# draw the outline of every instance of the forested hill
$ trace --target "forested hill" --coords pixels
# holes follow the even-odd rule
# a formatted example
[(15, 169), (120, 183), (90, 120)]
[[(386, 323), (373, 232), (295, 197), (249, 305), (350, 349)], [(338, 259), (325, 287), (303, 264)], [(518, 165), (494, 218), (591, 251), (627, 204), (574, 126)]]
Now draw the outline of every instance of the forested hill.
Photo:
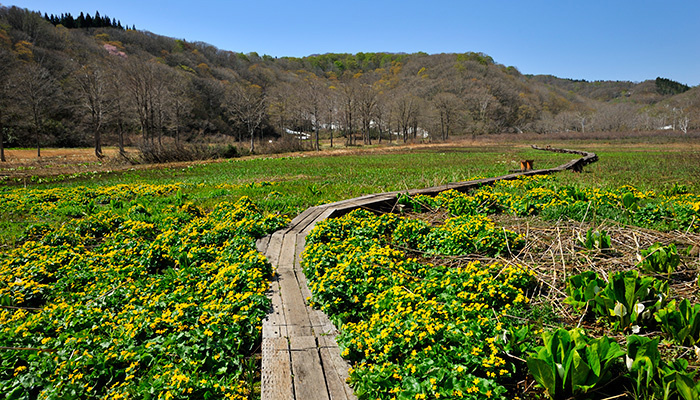
[(609, 131), (650, 130), (668, 126), (681, 130), (699, 128), (700, 89), (684, 90), (683, 85), (662, 78), (643, 82), (590, 82), (566, 80), (550, 76), (525, 76), (514, 67), (503, 66), (487, 55), (473, 51), (460, 54), (403, 54), (373, 53), (313, 55), (301, 58), (280, 57), (222, 50), (205, 43), (175, 39), (133, 29), (124, 29), (116, 18), (100, 17), (100, 27), (96, 27), (95, 17), (75, 28), (64, 27), (65, 16), (50, 16), (14, 7), (0, 7), (0, 131), (5, 146), (49, 145), (74, 146), (101, 143), (103, 135), (110, 144), (125, 140), (142, 144), (245, 140), (253, 135), (269, 138), (283, 137), (290, 132), (340, 136), (347, 142), (371, 142), (379, 138), (397, 140), (441, 140), (456, 135), (501, 132)]

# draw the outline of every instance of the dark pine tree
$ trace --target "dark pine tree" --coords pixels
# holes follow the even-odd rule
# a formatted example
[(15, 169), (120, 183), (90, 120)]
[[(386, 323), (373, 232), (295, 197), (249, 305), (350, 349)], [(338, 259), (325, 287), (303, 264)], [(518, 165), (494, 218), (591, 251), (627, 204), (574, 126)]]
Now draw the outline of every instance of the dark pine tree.
[(65, 17), (65, 23), (63, 24), (66, 28), (73, 29), (71, 28), (76, 28), (76, 22), (73, 16), (69, 13), (67, 13)]
[(80, 28), (84, 27), (85, 23), (85, 17), (83, 12), (81, 12), (75, 22), (75, 26), (76, 28)]
[(674, 95), (682, 93), (689, 90), (691, 88), (684, 84), (665, 78), (657, 77), (655, 82), (656, 86), (657, 92), (663, 95)]

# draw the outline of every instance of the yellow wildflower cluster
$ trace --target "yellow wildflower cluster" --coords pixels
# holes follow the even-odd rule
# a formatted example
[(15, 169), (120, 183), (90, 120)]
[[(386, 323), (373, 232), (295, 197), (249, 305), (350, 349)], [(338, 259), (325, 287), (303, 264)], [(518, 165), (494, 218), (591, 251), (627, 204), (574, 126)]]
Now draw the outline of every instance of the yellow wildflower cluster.
[[(502, 370), (514, 367), (506, 362), (503, 353), (503, 341), (494, 341), (505, 327), (499, 320), (507, 310), (527, 303), (526, 289), (532, 284), (533, 272), (517, 265), (483, 264), (477, 261), (465, 263), (457, 267), (422, 263), (405, 252), (392, 247), (400, 226), (421, 228), (410, 220), (394, 216), (375, 216), (365, 211), (355, 211), (341, 218), (320, 222), (307, 239), (307, 247), (304, 253), (303, 266), (312, 290), (314, 302), (329, 314), (342, 327), (339, 339), (345, 357), (353, 362), (351, 379), (355, 389), (373, 398), (390, 399), (398, 397), (415, 398), (453, 398), (458, 391), (466, 398), (487, 398), (486, 394), (499, 396), (506, 391), (498, 382)], [(480, 216), (474, 216), (471, 222), (474, 232), (480, 231), (487, 237), (494, 223)], [(448, 233), (444, 235), (446, 241), (451, 239)]]
[[(137, 206), (124, 210), (103, 207), (84, 217), (54, 229), (46, 227), (31, 232), (31, 239), (0, 256), (0, 298), (20, 309), (0, 309), (0, 346), (19, 350), (3, 350), (3, 364), (11, 370), (0, 381), (1, 391), (22, 399), (33, 393), (41, 398), (119, 399), (148, 397), (166, 399), (215, 398), (244, 399), (250, 395), (253, 363), (246, 361), (258, 346), (261, 327), (269, 302), (265, 294), (273, 268), (255, 248), (255, 239), (283, 226), (289, 220), (260, 213), (245, 196), (235, 203), (221, 203), (209, 214), (187, 203), (161, 208)], [(87, 192), (86, 197), (98, 193), (115, 194), (174, 193), (181, 185), (131, 187), (120, 185)], [(77, 189), (50, 189), (45, 192), (35, 190), (34, 195), (43, 199), (81, 196)]]
[(583, 188), (571, 185), (560, 185), (554, 176), (542, 176), (540, 177), (525, 177), (518, 179), (498, 182), (492, 186), (483, 187), (468, 193), (463, 193), (452, 190), (443, 192), (436, 197), (420, 196), (411, 199), (403, 197), (400, 202), (419, 208), (426, 206), (432, 209), (442, 208), (457, 216), (481, 214), (506, 213), (522, 216), (531, 215), (540, 215), (547, 219), (569, 218), (580, 221), (591, 217), (606, 218), (628, 224), (654, 228), (660, 230), (679, 230), (700, 232), (700, 195), (689, 193), (684, 186), (675, 184), (672, 188), (660, 192), (650, 191), (642, 191), (630, 185), (626, 185), (612, 189), (593, 187)]

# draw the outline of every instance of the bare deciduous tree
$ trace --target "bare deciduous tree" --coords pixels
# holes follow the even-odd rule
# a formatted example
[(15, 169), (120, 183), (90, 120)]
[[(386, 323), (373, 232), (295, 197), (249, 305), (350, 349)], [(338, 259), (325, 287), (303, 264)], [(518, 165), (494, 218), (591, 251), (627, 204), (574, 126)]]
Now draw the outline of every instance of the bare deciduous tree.
[(223, 108), (227, 110), (231, 118), (240, 123), (244, 126), (250, 138), (250, 152), (254, 153), (255, 149), (254, 136), (256, 130), (262, 123), (266, 115), (266, 98), (265, 94), (260, 86), (254, 84), (250, 85), (228, 84), (226, 88), (226, 93)]
[(166, 102), (169, 116), (170, 126), (174, 131), (175, 146), (180, 148), (180, 137), (183, 126), (188, 119), (191, 113), (192, 107), (190, 92), (190, 87), (191, 83), (189, 77), (180, 72), (173, 75), (169, 85), (169, 95)]
[(371, 127), (373, 120), (376, 115), (378, 104), (378, 95), (377, 91), (372, 84), (372, 78), (366, 74), (357, 82), (356, 86), (357, 104), (359, 117), (361, 122), (363, 143), (371, 145), (372, 144), (371, 135)]
[(459, 98), (455, 94), (448, 92), (442, 92), (433, 97), (433, 103), (438, 112), (440, 121), (441, 139), (445, 141), (449, 139), (450, 132), (455, 121), (458, 111), (461, 106)]
[(88, 124), (94, 136), (94, 150), (96, 158), (103, 158), (101, 132), (105, 116), (111, 105), (112, 99), (109, 93), (108, 87), (107, 74), (103, 66), (96, 64), (89, 64), (81, 67), (73, 74), (73, 78), (76, 84), (81, 107), (88, 120)]
[(60, 91), (59, 87), (55, 80), (51, 75), (48, 70), (35, 63), (25, 63), (18, 71), (12, 81), (12, 85), (19, 89), (14, 90), (16, 98), (23, 108), (29, 115), (31, 125), (37, 148), (37, 157), (41, 157), (41, 137), (46, 117), (57, 104)]
[(167, 67), (154, 61), (144, 62), (135, 58), (127, 61), (125, 70), (126, 80), (126, 87), (129, 93), (136, 112), (141, 130), (144, 146), (153, 146), (155, 138), (158, 138), (159, 145), (162, 144), (161, 139), (165, 123), (165, 110), (166, 98), (168, 94), (167, 85), (171, 72)]
[(312, 73), (305, 73), (301, 75), (303, 82), (303, 86), (301, 93), (304, 100), (304, 107), (306, 112), (309, 116), (313, 125), (314, 135), (314, 149), (318, 151), (320, 148), (319, 132), (321, 123), (322, 109), (323, 100), (327, 95), (327, 87), (323, 81), (319, 77)]
[(115, 127), (117, 132), (119, 153), (121, 157), (126, 158), (126, 154), (124, 142), (124, 136), (130, 111), (128, 101), (128, 92), (124, 87), (122, 83), (127, 79), (122, 76), (124, 75), (123, 60), (119, 59), (114, 59), (108, 75), (107, 83), (112, 101), (112, 111), (110, 115), (111, 124)]
[(0, 162), (6, 162), (5, 154), (4, 150), (5, 132), (4, 120), (9, 102), (9, 77), (15, 62), (15, 58), (10, 51), (4, 48), (0, 47)]
[(340, 100), (341, 118), (344, 133), (346, 137), (346, 144), (350, 145), (354, 145), (354, 122), (356, 117), (357, 101), (356, 86), (355, 82), (350, 75), (345, 75), (343, 80), (339, 82), (340, 88)]

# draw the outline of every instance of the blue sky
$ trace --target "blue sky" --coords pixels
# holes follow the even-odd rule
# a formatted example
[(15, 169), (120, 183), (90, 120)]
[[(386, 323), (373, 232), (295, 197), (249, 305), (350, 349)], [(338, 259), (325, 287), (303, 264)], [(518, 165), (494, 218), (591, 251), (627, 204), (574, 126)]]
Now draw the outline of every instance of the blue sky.
[(693, 86), (700, 84), (700, 0), (626, 0), (552, 1), (460, 0), (450, 1), (382, 0), (366, 1), (256, 0), (238, 1), (128, 0), (114, 1), (52, 0), (16, 1), (0, 0), (4, 6), (12, 5), (55, 14), (69, 12), (76, 16), (82, 11), (94, 14), (95, 10), (142, 30), (176, 38), (209, 43), (221, 49), (247, 53), (253, 51), (274, 56), (301, 56), (331, 52), (416, 52), (437, 53), (484, 52), (502, 64), (516, 67), (525, 74), (549, 74), (565, 78), (593, 80), (622, 80), (641, 81), (661, 76)]

